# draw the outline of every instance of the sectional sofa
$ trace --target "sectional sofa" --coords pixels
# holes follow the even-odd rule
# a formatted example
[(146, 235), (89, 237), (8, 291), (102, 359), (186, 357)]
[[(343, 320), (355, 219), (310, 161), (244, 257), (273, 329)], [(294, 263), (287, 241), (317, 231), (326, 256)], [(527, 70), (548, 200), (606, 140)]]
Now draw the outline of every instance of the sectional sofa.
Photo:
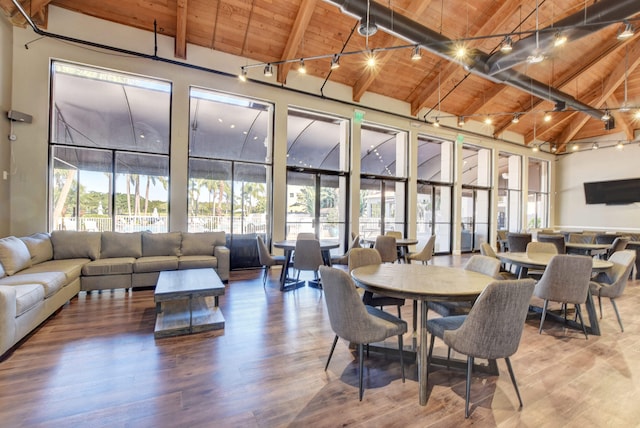
[(227, 282), (229, 277), (230, 259), (224, 232), (187, 233), (183, 232), (154, 233), (144, 232), (126, 233), (104, 232), (55, 231), (50, 234), (38, 233), (25, 237), (9, 237), (0, 239), (0, 357), (68, 301), (82, 291), (123, 288), (155, 287), (160, 271), (196, 268), (214, 268), (222, 281)]

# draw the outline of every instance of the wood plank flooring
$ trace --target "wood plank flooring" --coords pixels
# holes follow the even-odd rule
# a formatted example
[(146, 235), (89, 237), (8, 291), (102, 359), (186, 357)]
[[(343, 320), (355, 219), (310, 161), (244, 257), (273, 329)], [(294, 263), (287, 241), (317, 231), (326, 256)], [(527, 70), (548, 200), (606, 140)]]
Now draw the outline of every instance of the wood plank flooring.
[[(333, 337), (321, 292), (307, 287), (284, 293), (278, 290), (279, 269), (274, 269), (267, 287), (263, 290), (260, 270), (233, 272), (220, 306), (226, 320), (225, 330), (154, 340), (155, 308), (152, 290), (81, 293), (4, 359), (0, 364), (0, 427), (431, 427), (477, 426), (532, 427), (628, 427), (640, 425), (640, 293), (640, 281), (632, 281), (618, 303), (626, 330), (621, 334), (610, 301), (604, 300), (603, 336), (585, 339), (581, 332), (549, 322), (541, 336), (537, 331), (538, 320), (527, 320), (519, 351), (511, 358), (525, 406), (519, 411), (504, 361), (498, 361), (501, 376), (475, 375), (471, 392), (472, 414), (469, 420), (464, 419), (464, 372), (441, 370), (431, 372), (429, 405), (422, 407), (418, 404), (417, 368), (414, 362), (407, 364), (407, 383), (401, 383), (399, 362), (394, 358), (372, 353), (365, 363), (365, 394), (362, 402), (358, 401), (357, 354), (343, 341), (339, 341), (327, 373), (323, 370)], [(465, 257), (436, 257), (436, 264), (459, 265)], [(403, 307), (403, 319), (412, 320), (411, 302)], [(445, 355), (446, 347), (436, 340), (437, 352)], [(411, 343), (411, 333), (406, 334), (405, 343)]]

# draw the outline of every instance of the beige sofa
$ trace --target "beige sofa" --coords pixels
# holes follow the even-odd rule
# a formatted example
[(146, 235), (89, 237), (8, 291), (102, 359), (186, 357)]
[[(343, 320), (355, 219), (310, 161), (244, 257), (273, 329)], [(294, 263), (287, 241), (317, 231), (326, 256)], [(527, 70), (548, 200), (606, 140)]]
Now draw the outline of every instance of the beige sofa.
[(132, 233), (55, 231), (50, 234), (39, 233), (23, 238), (11, 237), (0, 239), (0, 356), (81, 291), (121, 288), (155, 287), (160, 271), (195, 268), (214, 268), (223, 282), (228, 281), (230, 260), (224, 232), (187, 233), (183, 232), (154, 233), (142, 232)]

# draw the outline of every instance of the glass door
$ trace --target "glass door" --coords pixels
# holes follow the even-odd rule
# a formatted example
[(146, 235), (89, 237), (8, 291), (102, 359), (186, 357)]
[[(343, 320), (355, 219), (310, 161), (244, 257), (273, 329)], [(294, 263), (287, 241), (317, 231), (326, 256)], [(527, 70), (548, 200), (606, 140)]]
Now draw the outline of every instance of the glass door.
[(461, 230), (461, 252), (466, 252), (479, 251), (480, 244), (488, 241), (490, 211), (489, 206), (490, 196), (489, 189), (467, 187), (463, 187), (462, 191), (461, 206), (461, 215), (462, 219)]
[(434, 252), (442, 254), (451, 252), (451, 186), (418, 183), (417, 222), (417, 238), (419, 242), (418, 247), (424, 246), (432, 234), (436, 234)]

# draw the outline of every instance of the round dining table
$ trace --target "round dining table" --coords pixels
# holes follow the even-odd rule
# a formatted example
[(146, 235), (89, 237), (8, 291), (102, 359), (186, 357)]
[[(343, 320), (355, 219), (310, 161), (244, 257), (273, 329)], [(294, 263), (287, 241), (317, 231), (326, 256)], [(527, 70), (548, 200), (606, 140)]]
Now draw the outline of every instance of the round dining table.
[[(291, 264), (292, 256), (295, 250), (296, 240), (289, 240), (277, 241), (273, 243), (273, 247), (285, 250), (284, 251), (285, 260), (280, 278), (280, 291), (288, 291), (296, 288), (300, 286), (296, 281), (291, 280), (288, 276), (288, 271)], [(336, 248), (340, 248), (340, 243), (335, 240), (329, 240), (321, 239), (319, 241), (323, 259), (326, 265), (331, 265), (331, 261), (330, 250)]]
[[(419, 243), (419, 240), (414, 238), (396, 238), (396, 247), (400, 250), (400, 254), (401, 260), (407, 263), (407, 256), (409, 253), (408, 247), (411, 245), (415, 245)], [(373, 249), (376, 239), (375, 237), (371, 238), (366, 238), (361, 241), (367, 244)]]
[(421, 301), (418, 357), (419, 399), (420, 405), (427, 405), (427, 359), (428, 355), (427, 334), (427, 313), (428, 301), (465, 301), (474, 300), (494, 278), (483, 274), (458, 268), (417, 264), (394, 264), (371, 265), (360, 267), (353, 270), (350, 274), (359, 287), (372, 292), (394, 297), (417, 300)]

